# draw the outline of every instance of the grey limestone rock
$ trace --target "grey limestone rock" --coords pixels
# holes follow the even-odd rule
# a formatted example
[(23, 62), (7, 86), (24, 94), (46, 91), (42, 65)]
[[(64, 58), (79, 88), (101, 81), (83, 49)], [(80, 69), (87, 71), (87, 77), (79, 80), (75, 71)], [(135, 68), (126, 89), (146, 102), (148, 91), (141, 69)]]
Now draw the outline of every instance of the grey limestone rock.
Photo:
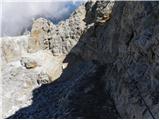
[(85, 28), (85, 23), (83, 20), (85, 17), (85, 8), (82, 4), (77, 10), (72, 13), (71, 17), (65, 21), (60, 22), (58, 25), (54, 25), (49, 21), (45, 19), (41, 18), (38, 19), (34, 21), (31, 32), (30, 42), (29, 49), (37, 50), (42, 48), (43, 49), (50, 49), (55, 56), (58, 55), (63, 55), (68, 54), (71, 50), (77, 43), (81, 36)]
[[(27, 117), (38, 118), (42, 116), (45, 118), (91, 118), (89, 117), (105, 118), (107, 113), (108, 117), (119, 118), (159, 118), (159, 57), (159, 42), (158, 33), (159, 19), (158, 15), (159, 9), (157, 1), (94, 1), (92, 0), (81, 6), (76, 10), (71, 15), (67, 20), (63, 21), (56, 25), (43, 18), (40, 18), (34, 21), (28, 42), (28, 54), (33, 57), (38, 56), (36, 60), (41, 66), (42, 71), (35, 71), (36, 76), (32, 82), (34, 82), (41, 84), (51, 83), (53, 77), (59, 78), (59, 81), (39, 88), (36, 93), (33, 104), (25, 109), (21, 110), (10, 118), (29, 118)], [(17, 70), (8, 75), (4, 69), (4, 78), (10, 82), (21, 80), (22, 77), (21, 72), (25, 77), (24, 81), (28, 81), (28, 75), (32, 74), (31, 72), (25, 73), (33, 69), (25, 69), (21, 66), (19, 71)], [(104, 66), (94, 70), (99, 72), (89, 72), (89, 65), (88, 61), (99, 66)], [(66, 55), (74, 54), (79, 60), (75, 61)], [(65, 55), (71, 63), (65, 61), (62, 63)], [(59, 62), (56, 58), (61, 57), (62, 55), (63, 57)], [(83, 72), (89, 73), (83, 77)], [(87, 110), (95, 116), (90, 115), (86, 110)], [(46, 104), (46, 101), (50, 103), (50, 105)], [(40, 59), (42, 55), (44, 60)], [(6, 80), (4, 85), (5, 87), (7, 82)], [(41, 99), (40, 103), (36, 102)], [(83, 110), (86, 111), (82, 114), (81, 114)], [(27, 59), (27, 63), (31, 63)], [(15, 97), (12, 101), (16, 101)], [(33, 112), (29, 112), (32, 108)], [(82, 78), (78, 79), (80, 75)], [(44, 108), (40, 109), (42, 105)], [(6, 108), (10, 109), (11, 106)], [(11, 76), (11, 78), (5, 78)], [(105, 104), (100, 104), (101, 102)]]
[[(158, 18), (158, 2), (151, 2), (116, 2), (115, 3), (112, 9), (112, 16), (110, 20), (106, 22), (101, 25), (96, 24), (89, 28), (81, 40), (82, 42), (85, 41), (87, 45), (81, 45), (81, 50), (80, 55), (85, 59), (95, 59), (103, 64), (107, 64), (106, 74), (104, 77), (103, 81), (105, 81), (107, 90), (111, 95), (116, 105), (117, 110), (122, 118), (158, 118), (158, 105), (159, 107), (158, 98), (158, 89), (159, 79), (158, 70), (159, 66), (158, 59), (158, 25), (159, 27)], [(92, 7), (94, 15), (100, 13), (95, 10), (102, 8), (104, 4), (103, 2), (96, 2)], [(86, 52), (89, 51), (89, 53)]]
[(46, 84), (51, 82), (51, 80), (48, 75), (48, 74), (42, 72), (38, 74), (38, 76), (37, 83), (41, 85), (42, 84)]
[(30, 59), (25, 57), (22, 57), (20, 61), (22, 66), (23, 66), (28, 69), (31, 69), (36, 67), (37, 65), (36, 61)]

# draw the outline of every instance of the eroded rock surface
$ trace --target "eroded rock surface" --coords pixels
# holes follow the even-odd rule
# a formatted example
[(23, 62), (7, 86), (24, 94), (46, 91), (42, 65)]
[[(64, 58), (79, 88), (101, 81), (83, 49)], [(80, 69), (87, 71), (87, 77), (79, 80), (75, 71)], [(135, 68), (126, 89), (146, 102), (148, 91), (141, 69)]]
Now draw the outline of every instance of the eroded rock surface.
[(34, 21), (31, 32), (31, 35), (29, 41), (29, 51), (35, 51), (41, 49), (50, 49), (55, 56), (64, 55), (68, 54), (71, 50), (78, 42), (86, 26), (84, 21), (85, 17), (85, 13), (86, 13), (84, 5), (81, 5), (78, 9), (74, 11), (70, 17), (70, 18), (65, 21), (60, 22), (58, 25), (54, 25), (49, 21), (43, 18), (40, 18)]
[(23, 54), (25, 54), (28, 46), (28, 37), (30, 36), (26, 35), (25, 36), (13, 37), (5, 37), (0, 39), (1, 55), (2, 60), (3, 64), (3, 65), (9, 62), (10, 62), (20, 59)]
[[(55, 25), (43, 18), (40, 18), (34, 21), (31, 33), (28, 38), (28, 46), (24, 49), (28, 52), (22, 55), (18, 52), (14, 52), (19, 54), (10, 56), (10, 50), (6, 49), (8, 42), (6, 42), (2, 49), (4, 50), (2, 58), (8, 59), (2, 70), (3, 73), (4, 89), (9, 89), (7, 94), (3, 95), (4, 103), (8, 107), (4, 107), (4, 117), (12, 116), (9, 118), (158, 118), (159, 112), (159, 77), (158, 73), (159, 69), (159, 64), (158, 60), (159, 56), (158, 46), (159, 48), (158, 28), (159, 24), (158, 9), (158, 2), (154, 1), (137, 2), (101, 1), (88, 1), (85, 5), (81, 5), (70, 17), (70, 18)], [(25, 100), (23, 99), (21, 104), (17, 103), (18, 98), (11, 99), (10, 91), (16, 96), (19, 83), (25, 84), (28, 80), (34, 84), (32, 85), (31, 83), (29, 92), (25, 91), (24, 95), (29, 95), (33, 89), (33, 103), (29, 106), (19, 110), (13, 115), (12, 114), (17, 110), (25, 106), (25, 102), (31, 97), (30, 95)], [(10, 59), (16, 57), (14, 64), (7, 63)], [(6, 86), (12, 85), (9, 83), (15, 84), (15, 88), (7, 88)], [(69, 57), (70, 54), (75, 54), (76, 58)], [(29, 65), (31, 69), (27, 69), (25, 64)], [(14, 71), (17, 71), (16, 75), (10, 74)], [(36, 75), (32, 78), (29, 74)], [(25, 90), (22, 86), (20, 90)], [(47, 84), (40, 87), (41, 84)], [(12, 69), (8, 72), (8, 68)], [(10, 104), (7, 103), (8, 100)]]
[(37, 67), (37, 63), (33, 60), (29, 59), (25, 57), (22, 57), (20, 61), (22, 66), (23, 66), (28, 69), (31, 69)]
[[(82, 56), (98, 60), (100, 62), (107, 65), (106, 74), (103, 80), (106, 82), (106, 88), (110, 93), (122, 118), (158, 118), (158, 93), (159, 93), (158, 89), (159, 83), (158, 70), (159, 66), (158, 59), (159, 55), (158, 48), (159, 41), (158, 34), (158, 2), (115, 2), (112, 14), (112, 18), (107, 22), (103, 25), (96, 25), (89, 29), (82, 41), (88, 40), (88, 45), (94, 49), (88, 49), (87, 44), (85, 49), (83, 45), (83, 50), (80, 55)], [(94, 9), (95, 4), (91, 9)], [(86, 53), (87, 50), (90, 53)], [(91, 56), (95, 56), (94, 58)]]

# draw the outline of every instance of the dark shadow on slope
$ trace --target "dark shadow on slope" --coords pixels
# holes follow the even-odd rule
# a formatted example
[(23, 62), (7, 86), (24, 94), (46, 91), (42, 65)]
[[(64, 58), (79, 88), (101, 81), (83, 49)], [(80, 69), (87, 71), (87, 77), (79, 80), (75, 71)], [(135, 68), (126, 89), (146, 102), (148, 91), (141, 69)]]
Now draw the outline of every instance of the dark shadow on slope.
[[(117, 118), (119, 117), (112, 100), (110, 98), (104, 91), (104, 85), (100, 79), (103, 74), (104, 74), (105, 70), (105, 66), (98, 65), (94, 62), (81, 60), (75, 56), (71, 54), (70, 56), (69, 54), (69, 60), (73, 60), (70, 64), (64, 71), (60, 78), (55, 81), (55, 82), (48, 84), (43, 85), (33, 91), (33, 102), (30, 106), (23, 108), (18, 111), (13, 115), (7, 118), (63, 118)], [(81, 76), (83, 73), (87, 73), (82, 76)]]

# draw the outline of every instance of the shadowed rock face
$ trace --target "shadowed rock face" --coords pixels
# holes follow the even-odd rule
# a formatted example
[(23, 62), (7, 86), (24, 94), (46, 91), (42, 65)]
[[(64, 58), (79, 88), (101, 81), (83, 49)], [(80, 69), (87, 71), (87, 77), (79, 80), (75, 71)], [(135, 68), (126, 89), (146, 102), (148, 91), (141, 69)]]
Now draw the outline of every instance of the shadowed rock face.
[(8, 118), (119, 118), (119, 114), (117, 112), (113, 102), (109, 95), (105, 93), (104, 89), (104, 84), (99, 81), (100, 77), (104, 74), (105, 68), (104, 66), (98, 67), (93, 63), (91, 62), (82, 61), (76, 60), (76, 64), (72, 64), (69, 62), (70, 64), (63, 73), (60, 78), (55, 81), (54, 83), (43, 85), (39, 88), (34, 90), (33, 93), (33, 103), (28, 107), (23, 108), (18, 111), (13, 115)]
[[(10, 68), (17, 71), (17, 67), (6, 62), (2, 70), (5, 81), (3, 85), (5, 88), (11, 80), (19, 81), (22, 77), (21, 72), (26, 76), (23, 81), (24, 84), (30, 77), (32, 82), (30, 92), (25, 91), (24, 93), (29, 96), (19, 102), (16, 98), (12, 98), (6, 95), (3, 96), (4, 101), (7, 100), (10, 102), (4, 102), (4, 105), (9, 105), (5, 111), (4, 117), (15, 118), (158, 118), (159, 101), (159, 61), (158, 63), (159, 53), (158, 49), (159, 45), (158, 30), (159, 22), (158, 9), (159, 3), (155, 1), (141, 2), (120, 2), (98, 1), (90, 1), (85, 4), (80, 6), (67, 20), (55, 25), (46, 19), (40, 18), (34, 21), (32, 28), (31, 34), (28, 38), (28, 46), (25, 55), (20, 55), (15, 61), (21, 61), (22, 66), (18, 64), (20, 71), (15, 75), (6, 72), (8, 68)], [(32, 65), (33, 60), (36, 65), (33, 68), (29, 69), (24, 68), (23, 64)], [(10, 87), (14, 96), (16, 93), (16, 87), (19, 84), (14, 82), (15, 88)], [(32, 77), (27, 76), (31, 73), (36, 75)], [(16, 103), (14, 107), (8, 103)], [(9, 94), (11, 90), (5, 90)], [(32, 98), (28, 104), (28, 98)], [(23, 86), (19, 91), (24, 90)], [(33, 89), (33, 96), (30, 94)], [(4, 59), (8, 54), (4, 54)], [(46, 85), (39, 86), (44, 83)], [(27, 59), (22, 58), (27, 56)], [(12, 77), (5, 77), (10, 75)], [(13, 114), (16, 110), (17, 112)]]
[[(101, 24), (97, 23), (89, 23), (94, 24), (87, 31), (83, 36), (81, 40), (81, 43), (85, 42), (87, 44), (77, 44), (77, 47), (81, 47), (80, 55), (85, 59), (94, 59), (104, 64), (108, 64), (103, 80), (104, 80), (106, 84), (106, 88), (109, 92), (115, 103), (117, 109), (119, 113), (122, 118), (158, 118), (158, 89), (159, 83), (158, 70), (159, 66), (158, 57), (159, 57), (158, 46), (159, 41), (158, 40), (158, 2), (115, 2), (112, 13), (111, 19), (105, 23)], [(92, 10), (87, 14), (94, 14), (91, 12), (97, 13), (96, 5), (101, 3), (95, 3), (90, 9)], [(92, 49), (89, 49), (91, 45)]]

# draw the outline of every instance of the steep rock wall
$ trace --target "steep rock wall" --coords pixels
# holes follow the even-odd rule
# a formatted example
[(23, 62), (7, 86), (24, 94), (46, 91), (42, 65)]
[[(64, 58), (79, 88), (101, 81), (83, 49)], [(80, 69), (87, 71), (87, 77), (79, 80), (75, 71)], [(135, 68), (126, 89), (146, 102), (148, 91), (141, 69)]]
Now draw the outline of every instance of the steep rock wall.
[(63, 22), (56, 26), (54, 30), (50, 30), (52, 34), (50, 35), (52, 36), (49, 43), (49, 49), (52, 51), (53, 55), (68, 54), (70, 51), (80, 56), (84, 59), (89, 60), (95, 60), (107, 66), (106, 73), (102, 80), (106, 82), (106, 89), (112, 97), (116, 105), (116, 107), (122, 118), (158, 118), (158, 87), (159, 81), (158, 70), (159, 66), (158, 59), (158, 43), (159, 45), (158, 36), (158, 2), (123, 2), (95, 1), (90, 1), (85, 4), (85, 8), (83, 5), (76, 11), (72, 15), (69, 19)]
[[(158, 60), (159, 56), (158, 46), (159, 48), (158, 28), (159, 24), (158, 9), (158, 2), (126, 2), (94, 1), (90, 1), (85, 4), (80, 6), (71, 16), (70, 18), (56, 25), (45, 19), (41, 18), (37, 19), (33, 24), (31, 34), (28, 41), (29, 41), (27, 51), (31, 54), (36, 54), (39, 50), (52, 52), (53, 56), (59, 57), (63, 56), (63, 58), (69, 54), (75, 54), (83, 59), (83, 65), (86, 66), (90, 65), (85, 61), (93, 61), (104, 66), (103, 71), (104, 74), (100, 74), (96, 81), (103, 82), (105, 86), (103, 90), (111, 97), (121, 118), (158, 118), (159, 95), (159, 76), (158, 74), (159, 64)], [(59, 114), (58, 118), (65, 117), (65, 112), (56, 112), (60, 109), (67, 110), (63, 105), (70, 106), (70, 100), (66, 105), (65, 101), (70, 99), (59, 95), (58, 99), (62, 97), (61, 107), (55, 109), (54, 113), (50, 111), (52, 114), (45, 113), (46, 116), (50, 115), (55, 117)], [(76, 77), (73, 81), (66, 82), (63, 80), (58, 83), (58, 85), (66, 88), (65, 84), (69, 85), (72, 84), (74, 89), (74, 83), (83, 88), (85, 85), (80, 82), (76, 83)], [(25, 117), (31, 116), (36, 118), (37, 114), (44, 115), (43, 112), (38, 113), (34, 112), (35, 116), (32, 116), (33, 113), (24, 111), (18, 113), (12, 118), (20, 116)], [(54, 84), (51, 84), (53, 90), (61, 90), (58, 86), (54, 88)], [(52, 98), (47, 88), (47, 92), (41, 92)], [(39, 103), (35, 103), (35, 111), (40, 107)], [(68, 117), (73, 117), (72, 111), (70, 111)], [(75, 69), (70, 69), (70, 76)], [(66, 90), (62, 90), (64, 95), (66, 94)], [(57, 101), (50, 103), (56, 105)], [(80, 72), (85, 71), (80, 67)], [(87, 86), (87, 76), (85, 79)], [(46, 108), (51, 107), (46, 105)], [(91, 72), (90, 75), (95, 74)], [(79, 80), (83, 82), (83, 79)], [(73, 92), (71, 88), (70, 92)], [(89, 87), (88, 89), (93, 89)]]
[[(159, 65), (158, 60), (159, 56), (158, 47), (159, 42), (158, 33), (158, 25), (159, 27), (158, 18), (158, 2), (115, 2), (110, 20), (102, 24), (97, 23), (93, 22), (93, 26), (89, 28), (80, 41), (81, 43), (85, 43), (76, 45), (82, 48), (80, 52), (81, 56), (88, 59), (94, 59), (98, 61), (103, 64), (107, 65), (106, 73), (103, 79), (106, 84), (106, 89), (111, 95), (114, 100), (116, 107), (122, 118), (158, 118), (158, 90), (159, 78), (158, 73)], [(98, 3), (101, 4), (100, 2), (96, 2), (90, 9), (96, 14), (97, 6)], [(90, 46), (93, 49), (89, 49)]]

